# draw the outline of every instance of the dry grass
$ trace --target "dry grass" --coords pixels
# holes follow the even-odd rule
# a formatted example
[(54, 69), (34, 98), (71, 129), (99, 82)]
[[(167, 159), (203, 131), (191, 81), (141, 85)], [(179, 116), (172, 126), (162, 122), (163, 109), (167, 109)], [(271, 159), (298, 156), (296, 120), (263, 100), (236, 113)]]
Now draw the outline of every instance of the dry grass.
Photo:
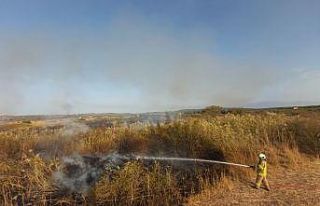
[(320, 176), (319, 172), (320, 166), (317, 161), (310, 161), (310, 159), (304, 158), (304, 161), (300, 167), (291, 168), (279, 167), (269, 167), (269, 173), (268, 177), (271, 187), (271, 191), (269, 192), (263, 189), (258, 190), (252, 187), (254, 181), (255, 175), (253, 174), (249, 177), (242, 180), (232, 180), (228, 177), (223, 179), (216, 185), (210, 185), (198, 194), (188, 198), (187, 205), (193, 206), (204, 205), (212, 206), (217, 205), (295, 205), (319, 205), (320, 197), (320, 185), (318, 184)]
[[(134, 153), (158, 155), (190, 157), (223, 160), (247, 164), (251, 164), (256, 161), (256, 154), (262, 151), (267, 152), (271, 167), (296, 167), (306, 156), (311, 157), (319, 156), (320, 147), (319, 140), (320, 129), (319, 124), (320, 119), (282, 115), (278, 114), (274, 115), (240, 115), (226, 114), (228, 115), (214, 117), (208, 116), (202, 116), (195, 118), (187, 118), (181, 121), (168, 124), (138, 128), (117, 127), (116, 129), (108, 128), (97, 128), (67, 136), (63, 134), (63, 128), (38, 128), (28, 127), (10, 128), (0, 132), (0, 205), (15, 205), (21, 203), (30, 203), (36, 205), (46, 205), (50, 204), (65, 205), (73, 205), (77, 202), (73, 196), (55, 196), (56, 194), (48, 192), (56, 189), (52, 179), (52, 173), (58, 168), (60, 163), (59, 158), (76, 152), (80, 154), (103, 154), (113, 151), (121, 153)], [(137, 162), (127, 163), (121, 170), (115, 172), (111, 178), (103, 177), (96, 186), (97, 204), (102, 205), (175, 205), (182, 204), (188, 196), (211, 187), (222, 188), (224, 193), (232, 189), (234, 179), (242, 180), (251, 176), (249, 169), (239, 169), (214, 166), (187, 169), (182, 165), (166, 167), (157, 163), (147, 167)]]

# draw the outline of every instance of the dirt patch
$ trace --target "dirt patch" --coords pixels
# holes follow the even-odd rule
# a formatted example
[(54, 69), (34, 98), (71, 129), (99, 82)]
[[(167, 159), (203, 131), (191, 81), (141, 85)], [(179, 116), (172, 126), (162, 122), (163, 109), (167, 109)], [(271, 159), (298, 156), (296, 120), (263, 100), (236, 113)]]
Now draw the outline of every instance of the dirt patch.
[(305, 165), (296, 169), (286, 169), (284, 168), (274, 169), (270, 166), (269, 179), (271, 187), (271, 191), (269, 192), (263, 189), (258, 190), (253, 188), (252, 185), (254, 181), (254, 173), (251, 178), (243, 181), (232, 181), (233, 185), (226, 190), (222, 188), (220, 189), (214, 188), (208, 189), (197, 195), (190, 198), (187, 205), (197, 206), (198, 205), (320, 205), (320, 160), (318, 160)]

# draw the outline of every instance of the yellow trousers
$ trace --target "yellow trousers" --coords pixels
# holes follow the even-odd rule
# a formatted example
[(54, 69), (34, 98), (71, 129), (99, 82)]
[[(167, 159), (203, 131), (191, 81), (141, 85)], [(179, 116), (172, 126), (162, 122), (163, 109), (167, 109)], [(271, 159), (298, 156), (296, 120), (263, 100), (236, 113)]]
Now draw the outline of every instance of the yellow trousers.
[(267, 178), (260, 175), (257, 175), (256, 182), (256, 188), (259, 189), (261, 185), (262, 182), (264, 185), (269, 192), (270, 188)]

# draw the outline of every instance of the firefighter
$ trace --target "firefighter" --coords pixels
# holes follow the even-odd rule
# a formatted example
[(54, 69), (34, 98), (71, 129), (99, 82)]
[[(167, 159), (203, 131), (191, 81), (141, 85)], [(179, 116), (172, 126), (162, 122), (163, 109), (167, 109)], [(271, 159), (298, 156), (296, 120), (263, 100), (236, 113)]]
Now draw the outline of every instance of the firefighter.
[(266, 190), (270, 191), (270, 187), (267, 178), (267, 159), (265, 154), (264, 153), (260, 153), (258, 156), (259, 158), (259, 162), (254, 166), (250, 166), (256, 170), (257, 174), (255, 186), (258, 190), (259, 189), (262, 183), (263, 183), (266, 188)]

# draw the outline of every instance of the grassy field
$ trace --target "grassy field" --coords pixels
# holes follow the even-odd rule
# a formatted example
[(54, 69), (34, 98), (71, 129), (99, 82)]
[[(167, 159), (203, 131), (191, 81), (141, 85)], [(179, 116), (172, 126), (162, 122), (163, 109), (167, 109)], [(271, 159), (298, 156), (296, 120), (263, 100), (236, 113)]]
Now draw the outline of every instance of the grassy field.
[[(129, 116), (131, 124), (124, 124), (120, 117), (76, 118), (65, 120), (56, 120), (49, 125), (45, 120), (32, 119), (14, 120), (2, 122), (0, 132), (0, 205), (77, 205), (88, 204), (107, 205), (180, 205), (202, 199), (194, 199), (206, 191), (224, 190), (238, 181), (244, 180), (253, 175), (252, 171), (246, 168), (239, 168), (216, 165), (189, 164), (175, 163), (128, 161), (119, 168), (104, 172), (98, 182), (90, 189), (83, 193), (63, 190), (54, 177), (55, 173), (63, 167), (62, 159), (78, 155), (99, 156), (113, 152), (124, 155), (131, 154), (198, 158), (220, 160), (246, 164), (252, 164), (257, 161), (257, 154), (262, 151), (267, 154), (270, 166), (274, 170), (286, 168), (297, 168), (320, 157), (320, 115), (319, 107), (310, 107), (295, 109), (290, 108), (270, 109), (263, 110), (211, 107), (203, 110), (188, 111), (182, 117), (156, 124), (149, 124), (143, 121), (135, 122), (135, 116)], [(100, 119), (112, 120), (112, 124), (92, 124)]]

